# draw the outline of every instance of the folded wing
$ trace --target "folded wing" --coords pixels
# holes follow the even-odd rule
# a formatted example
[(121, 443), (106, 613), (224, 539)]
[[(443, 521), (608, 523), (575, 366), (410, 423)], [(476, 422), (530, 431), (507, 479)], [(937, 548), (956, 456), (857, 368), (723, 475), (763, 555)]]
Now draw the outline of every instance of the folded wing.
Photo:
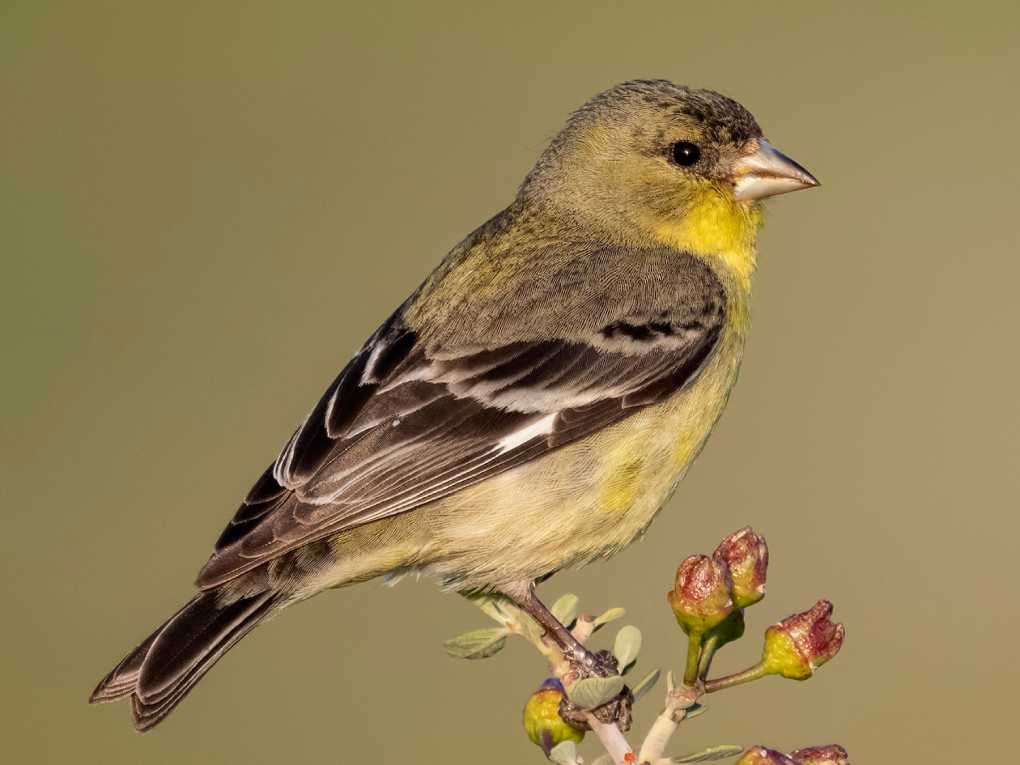
[(711, 300), (697, 320), (677, 325), (662, 321), (617, 321), (586, 338), (521, 341), (487, 349), (427, 349), (397, 311), (373, 336), (336, 379), (251, 491), (217, 542), (215, 552), (198, 577), (200, 587), (215, 586), (295, 548), (352, 527), (411, 510), (531, 460), (607, 426), (682, 389), (694, 379), (717, 343), (723, 322), (720, 300)]

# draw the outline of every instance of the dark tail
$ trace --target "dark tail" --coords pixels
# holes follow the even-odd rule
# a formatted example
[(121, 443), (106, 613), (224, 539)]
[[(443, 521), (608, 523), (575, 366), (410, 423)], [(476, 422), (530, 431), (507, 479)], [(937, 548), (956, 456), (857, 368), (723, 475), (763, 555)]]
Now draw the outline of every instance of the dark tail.
[(108, 702), (131, 696), (135, 726), (140, 731), (146, 731), (166, 717), (214, 664), (233, 646), (272, 611), (279, 597), (274, 593), (265, 592), (224, 605), (218, 605), (215, 591), (207, 591), (197, 595), (118, 664), (99, 684), (90, 696), (90, 703)]

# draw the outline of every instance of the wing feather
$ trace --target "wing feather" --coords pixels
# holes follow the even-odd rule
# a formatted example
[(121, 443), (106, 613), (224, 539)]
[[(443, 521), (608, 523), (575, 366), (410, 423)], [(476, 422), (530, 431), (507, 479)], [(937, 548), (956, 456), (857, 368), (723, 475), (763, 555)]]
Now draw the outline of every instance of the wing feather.
[(300, 546), (347, 529), (422, 506), (611, 425), (640, 408), (662, 400), (690, 384), (715, 348), (724, 319), (718, 300), (706, 301), (698, 319), (676, 327), (660, 319), (617, 321), (590, 336), (509, 342), (493, 348), (428, 348), (404, 322), (402, 309), (389, 318), (339, 375), (250, 492), (218, 540), (214, 554), (199, 575), (199, 586), (212, 587)]

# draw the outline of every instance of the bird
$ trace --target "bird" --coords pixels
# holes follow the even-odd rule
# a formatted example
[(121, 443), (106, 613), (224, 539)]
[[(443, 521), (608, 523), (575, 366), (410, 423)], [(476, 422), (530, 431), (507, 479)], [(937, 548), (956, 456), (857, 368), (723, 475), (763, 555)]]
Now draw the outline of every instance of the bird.
[(765, 198), (819, 185), (813, 174), (771, 145), (748, 109), (718, 92), (657, 80), (631, 80), (602, 91), (572, 113), (526, 175), (511, 203), (458, 243), (409, 298), (389, 316), (344, 367), (244, 498), (198, 574), (194, 596), (123, 659), (94, 689), (91, 703), (130, 698), (135, 728), (145, 732), (164, 719), (223, 655), (259, 623), (323, 590), (410, 573), (429, 575), (448, 591), (505, 598), (534, 618), (584, 675), (604, 673), (597, 657), (577, 642), (538, 597), (536, 585), (555, 572), (612, 556), (644, 533), (706, 443), (737, 378), (750, 321), (751, 286)]

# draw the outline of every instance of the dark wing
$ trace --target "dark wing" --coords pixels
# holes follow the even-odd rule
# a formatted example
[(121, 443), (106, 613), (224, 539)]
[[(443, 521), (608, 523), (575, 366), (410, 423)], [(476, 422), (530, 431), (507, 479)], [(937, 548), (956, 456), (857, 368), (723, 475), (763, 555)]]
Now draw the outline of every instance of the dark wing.
[(215, 553), (199, 575), (199, 586), (212, 587), (304, 544), (368, 522), (410, 510), (533, 459), (612, 424), (643, 407), (662, 400), (691, 382), (712, 352), (724, 323), (720, 301), (697, 318), (679, 325), (661, 321), (615, 321), (587, 340), (561, 339), (507, 343), (499, 347), (458, 352), (428, 351), (398, 313), (382, 326), (342, 372), (251, 491), (217, 542)]

